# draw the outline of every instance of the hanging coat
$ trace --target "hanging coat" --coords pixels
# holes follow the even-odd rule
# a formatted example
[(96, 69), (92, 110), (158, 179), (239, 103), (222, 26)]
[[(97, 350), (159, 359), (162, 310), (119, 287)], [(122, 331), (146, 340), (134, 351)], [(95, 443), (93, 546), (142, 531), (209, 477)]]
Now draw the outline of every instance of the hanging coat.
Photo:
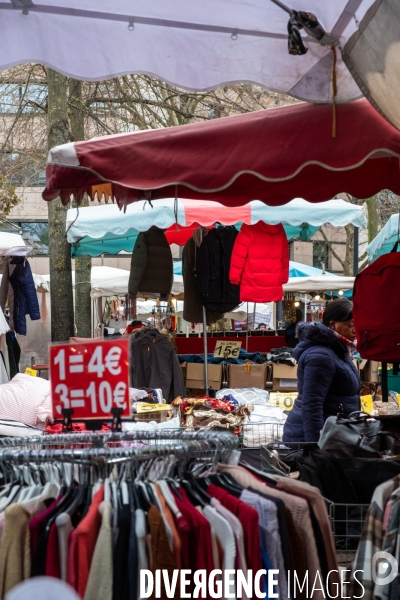
[(159, 295), (161, 300), (167, 301), (171, 293), (173, 282), (173, 267), (172, 254), (167, 240), (163, 231), (155, 226), (146, 231), (139, 234), (132, 254), (128, 290), (131, 297), (135, 297), (139, 293), (145, 293)]
[(289, 277), (289, 256), (288, 243), (284, 228), (281, 224), (275, 225), (268, 225), (261, 221), (254, 225), (243, 224), (234, 244), (230, 269), (230, 281), (234, 284), (240, 284), (240, 302), (273, 302), (282, 300), (283, 284), (287, 282)]
[(160, 333), (143, 331), (138, 334), (138, 338), (131, 337), (130, 342), (130, 372), (131, 386), (138, 389), (143, 388), (162, 389), (164, 399), (169, 403), (178, 396), (186, 397), (186, 389), (183, 378), (183, 374), (173, 346), (166, 336)]
[(27, 330), (26, 325), (26, 314), (33, 320), (40, 320), (40, 312), (36, 289), (29, 263), (24, 257), (13, 257), (10, 263), (16, 265), (14, 270), (10, 276), (10, 281), (14, 294), (14, 308), (13, 312), (14, 320), (15, 332), (21, 335), (26, 335)]
[[(193, 238), (190, 238), (183, 249), (182, 258), (182, 270), (184, 289), (184, 294), (183, 319), (190, 323), (203, 323), (203, 308), (198, 289), (198, 284), (196, 270), (196, 257), (198, 249)], [(214, 313), (206, 308), (206, 319), (207, 325), (214, 323), (223, 317), (223, 313)]]
[(234, 226), (228, 227), (218, 227), (211, 230), (203, 240), (201, 245), (197, 252), (196, 263), (196, 268), (199, 294), (203, 305), (211, 311), (215, 313), (219, 312), (224, 313), (232, 310), (238, 306), (240, 302), (239, 295), (239, 285), (232, 284), (229, 279), (229, 274), (231, 261), (232, 251), (238, 233)]

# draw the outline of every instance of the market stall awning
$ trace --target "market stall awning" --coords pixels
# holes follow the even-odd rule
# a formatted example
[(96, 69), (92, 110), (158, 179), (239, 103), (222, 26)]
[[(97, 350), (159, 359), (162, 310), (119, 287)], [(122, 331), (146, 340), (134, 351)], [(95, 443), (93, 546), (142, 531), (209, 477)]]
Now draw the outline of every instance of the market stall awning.
[(285, 292), (324, 292), (346, 290), (352, 290), (353, 288), (355, 278), (353, 277), (338, 276), (325, 274), (326, 275), (319, 275), (304, 277), (290, 277), (288, 282), (282, 286)]
[(289, 277), (292, 278), (312, 277), (316, 276), (325, 275), (329, 276), (338, 277), (333, 274), (328, 272), (323, 273), (322, 270), (314, 267), (293, 261), (290, 261), (289, 266)]
[(368, 260), (369, 264), (379, 257), (392, 251), (396, 242), (400, 239), (400, 231), (399, 214), (393, 214), (382, 229), (374, 239), (367, 247)]
[(72, 193), (80, 200), (85, 191), (93, 196), (97, 189), (116, 199), (120, 206), (142, 199), (172, 198), (176, 197), (219, 201), (228, 206), (244, 205), (252, 198), (273, 206), (284, 204), (299, 196), (311, 202), (326, 201), (341, 192), (347, 192), (358, 198), (366, 198), (387, 187), (400, 195), (400, 133), (375, 111), (365, 99), (337, 106), (337, 138), (332, 137), (332, 108), (327, 105), (298, 104), (181, 126), (96, 138), (89, 141), (70, 143), (53, 148), (49, 153), (47, 171), (47, 187), (42, 196), (49, 201), (60, 195), (64, 203), (68, 203)]
[(329, 223), (335, 226), (343, 226), (350, 223), (357, 227), (366, 227), (367, 220), (364, 207), (351, 204), (342, 200), (332, 200), (316, 205), (301, 199), (296, 199), (281, 207), (270, 207), (259, 201), (253, 201), (242, 207), (234, 207), (227, 211), (226, 207), (216, 202), (206, 201), (164, 199), (154, 201), (151, 205), (143, 200), (128, 206), (124, 214), (114, 204), (80, 208), (78, 217), (76, 209), (69, 209), (67, 216), (67, 239), (72, 245), (72, 256), (89, 255), (95, 257), (104, 254), (118, 254), (122, 252), (131, 252), (140, 231), (145, 231), (154, 225), (166, 231), (166, 235), (170, 244), (184, 245), (191, 236), (198, 225), (211, 227), (217, 222), (226, 225), (234, 225), (240, 223), (254, 224), (261, 221), (271, 224), (283, 223), (289, 239), (308, 240), (322, 224)]
[[(140, 73), (158, 77), (165, 81), (190, 90), (207, 90), (237, 82), (256, 83), (269, 89), (312, 102), (329, 102), (332, 98), (332, 45), (336, 46), (337, 101), (341, 102), (360, 97), (360, 90), (342, 60), (339, 48), (357, 31), (358, 23), (374, 0), (337, 0), (329, 2), (318, 0), (287, 0), (288, 12), (269, 0), (208, 0), (179, 2), (168, 0), (85, 0), (10, 0), (0, 3), (0, 69), (23, 63), (41, 63), (71, 77), (88, 81), (107, 79), (125, 74)], [(309, 27), (300, 31), (306, 51), (300, 57), (288, 53), (288, 21), (293, 18), (292, 26), (296, 31), (302, 15), (295, 11), (313, 12), (322, 28)]]
[(359, 26), (344, 46), (342, 56), (348, 68), (363, 93), (369, 100), (373, 106), (395, 126), (400, 130), (400, 106), (399, 102), (400, 88), (400, 39), (399, 35), (400, 27), (400, 3), (396, 0), (375, 0), (374, 4), (360, 21)]
[[(104, 266), (96, 266), (91, 269), (91, 298), (107, 297), (113, 295), (122, 296), (128, 294), (128, 285), (130, 273), (128, 270)], [(172, 291), (172, 296), (179, 296), (183, 291), (183, 283), (182, 276), (174, 275), (174, 281)], [(44, 275), (43, 278), (47, 285), (50, 281), (50, 275)], [(72, 271), (72, 277), (73, 287), (75, 287), (75, 271)]]

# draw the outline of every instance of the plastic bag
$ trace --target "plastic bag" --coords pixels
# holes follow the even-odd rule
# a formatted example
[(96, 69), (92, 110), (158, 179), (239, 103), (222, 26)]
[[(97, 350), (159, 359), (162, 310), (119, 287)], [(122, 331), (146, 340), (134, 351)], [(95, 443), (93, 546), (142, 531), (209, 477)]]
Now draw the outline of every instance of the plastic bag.
[(221, 399), (225, 396), (230, 394), (238, 401), (240, 405), (245, 405), (249, 406), (254, 405), (267, 405), (269, 402), (269, 393), (265, 390), (258, 388), (226, 388), (221, 390), (216, 393), (216, 398)]

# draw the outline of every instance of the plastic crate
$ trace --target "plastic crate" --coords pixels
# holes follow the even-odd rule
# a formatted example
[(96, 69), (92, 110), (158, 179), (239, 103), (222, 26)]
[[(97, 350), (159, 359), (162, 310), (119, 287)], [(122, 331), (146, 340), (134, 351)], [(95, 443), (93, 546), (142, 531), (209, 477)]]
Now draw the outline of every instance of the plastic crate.
[(137, 413), (134, 414), (134, 420), (137, 422), (152, 422), (162, 423), (167, 421), (171, 419), (172, 415), (172, 411), (153, 411), (155, 412)]

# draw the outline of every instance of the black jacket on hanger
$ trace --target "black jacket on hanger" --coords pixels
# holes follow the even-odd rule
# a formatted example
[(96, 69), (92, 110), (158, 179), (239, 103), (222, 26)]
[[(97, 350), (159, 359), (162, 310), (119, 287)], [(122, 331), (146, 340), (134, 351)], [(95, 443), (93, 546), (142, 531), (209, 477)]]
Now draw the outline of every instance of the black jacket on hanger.
[[(184, 320), (190, 323), (203, 323), (203, 308), (198, 289), (196, 266), (196, 257), (199, 250), (196, 245), (194, 239), (190, 238), (183, 248), (182, 257), (182, 270), (184, 289), (185, 301), (183, 307), (183, 316)], [(225, 317), (223, 313), (215, 313), (206, 308), (206, 316), (207, 326)]]
[(168, 404), (178, 396), (186, 397), (186, 389), (181, 368), (173, 346), (166, 336), (154, 330), (148, 331), (145, 330), (140, 332), (136, 338), (131, 337), (130, 346), (130, 370), (131, 386), (135, 388), (150, 388), (154, 389), (161, 388), (165, 399)]
[(227, 227), (219, 227), (212, 229), (204, 239), (200, 247), (197, 252), (196, 263), (196, 267), (198, 286), (200, 297), (203, 305), (211, 311), (223, 313), (230, 311), (240, 304), (240, 286), (230, 283), (229, 276), (231, 259), (233, 248), (238, 232), (234, 226)]

